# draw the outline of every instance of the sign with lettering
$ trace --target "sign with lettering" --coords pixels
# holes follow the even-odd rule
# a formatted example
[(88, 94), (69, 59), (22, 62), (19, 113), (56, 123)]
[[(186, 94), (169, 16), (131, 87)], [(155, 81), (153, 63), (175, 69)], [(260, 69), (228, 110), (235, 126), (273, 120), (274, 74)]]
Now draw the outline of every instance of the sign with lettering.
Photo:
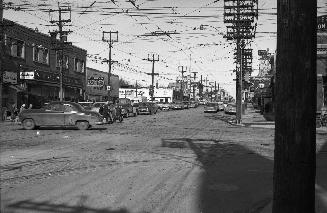
[(263, 56), (267, 55), (267, 51), (265, 50), (258, 50), (258, 54), (259, 56)]
[(3, 76), (3, 82), (6, 83), (17, 84), (17, 73), (13, 72), (4, 71)]
[(317, 30), (320, 31), (327, 31), (327, 15), (322, 15), (324, 16), (318, 16), (317, 19)]
[(34, 72), (20, 72), (20, 79), (27, 80), (33, 80), (34, 78)]
[(99, 76), (97, 77), (92, 76), (88, 78), (87, 81), (87, 86), (99, 87), (103, 87), (104, 85), (104, 77)]

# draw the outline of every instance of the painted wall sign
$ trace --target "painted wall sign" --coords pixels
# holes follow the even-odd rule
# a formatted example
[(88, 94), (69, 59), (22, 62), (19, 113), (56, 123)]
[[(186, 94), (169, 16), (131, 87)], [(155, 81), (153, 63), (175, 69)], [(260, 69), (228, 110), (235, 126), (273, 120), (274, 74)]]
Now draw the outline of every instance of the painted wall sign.
[(105, 85), (104, 77), (98, 76), (99, 77), (92, 76), (88, 78), (87, 81), (87, 86), (102, 87)]
[(34, 78), (34, 72), (20, 72), (20, 79), (31, 80), (35, 79)]
[(13, 72), (4, 71), (3, 76), (3, 82), (6, 83), (17, 84), (17, 73)]

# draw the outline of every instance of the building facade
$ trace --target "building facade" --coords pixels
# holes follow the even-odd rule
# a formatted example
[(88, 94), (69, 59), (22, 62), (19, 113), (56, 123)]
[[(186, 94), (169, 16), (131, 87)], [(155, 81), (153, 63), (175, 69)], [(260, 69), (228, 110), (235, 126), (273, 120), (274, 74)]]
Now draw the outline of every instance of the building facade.
[[(119, 91), (119, 98), (128, 98), (131, 100), (138, 100), (147, 101), (151, 100), (151, 97), (149, 92), (149, 88), (137, 88), (139, 89), (131, 88), (120, 88)], [(154, 90), (154, 96), (153, 94), (154, 101), (169, 103), (173, 101), (173, 89), (165, 88), (157, 88), (155, 89)]]
[(108, 84), (108, 73), (95, 69), (87, 67), (86, 70), (86, 98), (87, 100), (96, 101), (104, 101), (108, 100), (109, 91), (112, 99), (117, 99), (119, 96), (119, 77), (120, 76), (111, 74), (110, 80), (110, 84), (111, 86), (109, 89)]
[(317, 29), (318, 27), (317, 36), (317, 109), (318, 113), (323, 107), (327, 107), (327, 15), (323, 16), (319, 16), (317, 20), (318, 24)]
[[(14, 103), (18, 107), (23, 104), (33, 104), (34, 107), (39, 107), (45, 102), (55, 100), (59, 100), (60, 82), (60, 71), (61, 61), (59, 55), (59, 50), (54, 48), (58, 40), (45, 34), (41, 33), (36, 29), (31, 29), (4, 19), (4, 23), (10, 25), (5, 32), (5, 54), (3, 62), (3, 107), (12, 106)], [(85, 91), (85, 67), (87, 51), (72, 45), (68, 45), (62, 52), (63, 57), (62, 70), (63, 100), (74, 101), (83, 100)]]

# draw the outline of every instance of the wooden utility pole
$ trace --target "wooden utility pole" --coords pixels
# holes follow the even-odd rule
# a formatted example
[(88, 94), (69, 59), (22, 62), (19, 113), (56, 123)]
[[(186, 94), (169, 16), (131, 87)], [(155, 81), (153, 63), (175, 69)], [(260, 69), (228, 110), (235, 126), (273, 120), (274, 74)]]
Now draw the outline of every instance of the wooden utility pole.
[(137, 98), (138, 94), (138, 84), (136, 79), (136, 86), (135, 84), (136, 91), (135, 89), (136, 96)]
[(315, 213), (315, 184), (316, 128), (315, 124), (316, 108), (316, 85), (317, 81), (316, 66), (316, 62), (317, 8), (317, 0), (278, 0), (277, 9), (277, 41), (276, 106), (274, 165), (273, 213)]
[(184, 74), (187, 70), (187, 67), (185, 66), (179, 66), (178, 68), (182, 75), (181, 84), (181, 91), (180, 89), (181, 93), (180, 91), (181, 95), (181, 101), (185, 100), (184, 99), (184, 93), (183, 89), (184, 79)]
[(196, 74), (199, 72), (194, 72), (196, 71), (192, 72), (193, 74), (193, 85), (192, 83), (193, 91), (193, 98), (195, 102), (195, 93), (196, 81), (196, 77), (197, 79)]
[[(55, 41), (56, 39), (56, 35), (59, 34), (59, 40), (60, 38), (59, 46), (57, 42), (54, 43), (54, 50), (59, 51), (59, 61), (60, 65), (59, 66), (60, 70), (59, 75), (59, 82), (60, 80), (59, 87), (59, 95), (60, 101), (63, 101), (64, 92), (63, 85), (63, 71), (64, 55), (64, 51), (65, 45), (70, 44), (72, 44), (67, 42), (67, 35), (72, 31), (63, 31), (64, 24), (67, 23), (71, 22), (71, 7), (69, 6), (61, 6), (58, 2), (58, 10), (49, 10), (49, 13), (54, 12), (58, 12), (58, 20), (51, 20), (50, 23), (55, 24), (58, 26), (59, 30), (57, 31), (50, 32), (51, 36), (53, 36)], [(67, 13), (68, 11), (69, 16), (67, 19), (63, 19), (62, 15)]]
[[(109, 47), (109, 58), (107, 62), (108, 62), (108, 89), (107, 87), (108, 93), (108, 100), (110, 100), (111, 96), (111, 82), (110, 82), (112, 70), (112, 53), (111, 48), (112, 50), (112, 45), (114, 42), (118, 42), (118, 31), (112, 32), (113, 31), (108, 31), (110, 32), (103, 31), (102, 40), (103, 41), (108, 43)], [(109, 38), (107, 38), (106, 34), (109, 34)], [(115, 37), (113, 36), (114, 34), (115, 36)]]
[(154, 70), (154, 68), (155, 62), (159, 61), (159, 55), (154, 54), (153, 53), (151, 58), (149, 54), (148, 53), (148, 58), (147, 60), (152, 62), (152, 72), (146, 74), (151, 75), (152, 79), (151, 88), (150, 86), (149, 94), (151, 97), (151, 101), (155, 100), (154, 99), (154, 77), (155, 75), (159, 75), (159, 73), (155, 73)]
[[(227, 33), (224, 37), (228, 40), (235, 40), (236, 44), (236, 62), (235, 60), (236, 66), (236, 121), (239, 125), (242, 121), (242, 108), (243, 76), (245, 72), (245, 68), (252, 66), (252, 60), (250, 64), (249, 61), (244, 61), (245, 59), (243, 52), (245, 48), (245, 40), (253, 39), (255, 36), (256, 25), (254, 25), (254, 20), (258, 15), (258, 0), (224, 0), (224, 23), (228, 24), (227, 29)], [(251, 59), (252, 57), (252, 51), (251, 53)]]

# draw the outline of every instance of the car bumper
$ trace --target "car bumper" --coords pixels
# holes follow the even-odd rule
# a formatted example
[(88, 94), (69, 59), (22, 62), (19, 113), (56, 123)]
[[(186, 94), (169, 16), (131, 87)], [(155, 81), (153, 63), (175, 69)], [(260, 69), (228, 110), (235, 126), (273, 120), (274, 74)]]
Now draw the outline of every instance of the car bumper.
[(97, 121), (99, 122), (94, 122), (95, 125), (103, 125), (105, 123), (102, 121)]
[(150, 112), (148, 111), (146, 112), (139, 112), (138, 114), (142, 115), (143, 114), (150, 114)]

